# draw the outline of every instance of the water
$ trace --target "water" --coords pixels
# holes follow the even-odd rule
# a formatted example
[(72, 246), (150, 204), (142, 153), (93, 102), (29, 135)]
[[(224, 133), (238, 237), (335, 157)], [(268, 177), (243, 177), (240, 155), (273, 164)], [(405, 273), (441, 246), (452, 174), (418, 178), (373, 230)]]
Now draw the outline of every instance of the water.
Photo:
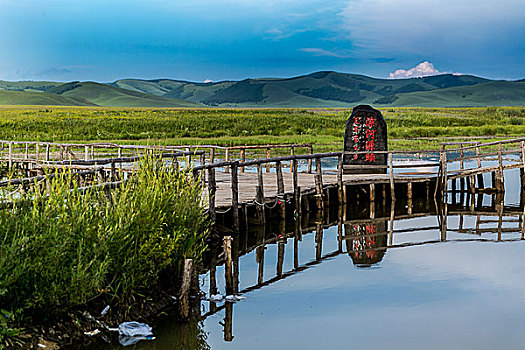
[[(168, 317), (153, 328), (157, 340), (137, 343), (136, 349), (429, 349), (522, 349), (525, 342), (525, 332), (521, 331), (525, 315), (525, 281), (522, 276), (525, 269), (525, 247), (522, 230), (523, 194), (520, 190), (519, 171), (507, 171), (505, 177), (507, 191), (504, 197), (485, 195), (479, 201), (475, 198), (475, 210), (471, 212), (471, 199), (457, 195), (454, 205), (450, 194), (447, 200), (447, 217), (444, 221), (443, 207), (415, 198), (412, 215), (408, 214), (405, 201), (397, 201), (392, 223), (390, 207), (377, 204), (375, 218), (370, 220), (368, 203), (352, 203), (346, 209), (346, 224), (342, 224), (339, 208), (332, 207), (322, 218), (312, 214), (301, 219), (301, 225), (288, 221), (284, 238), (277, 222), (264, 231), (256, 230), (235, 238), (239, 253), (239, 290), (246, 299), (233, 304), (200, 302), (200, 310), (189, 324), (179, 324)], [(217, 288), (224, 294), (224, 267), (217, 266)], [(210, 272), (201, 276), (202, 291), (208, 292), (210, 288)], [(108, 349), (119, 348), (114, 338), (112, 344), (100, 348)]]

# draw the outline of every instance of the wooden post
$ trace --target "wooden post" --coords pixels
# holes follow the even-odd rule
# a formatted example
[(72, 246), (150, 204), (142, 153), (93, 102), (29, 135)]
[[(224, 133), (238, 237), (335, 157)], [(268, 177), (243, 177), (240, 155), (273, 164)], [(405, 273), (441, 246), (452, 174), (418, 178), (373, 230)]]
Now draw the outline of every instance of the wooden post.
[(502, 145), (500, 142), (498, 145), (498, 160), (499, 164), (498, 173), (498, 181), (496, 182), (498, 185), (497, 191), (500, 192), (504, 192), (504, 178), (503, 173), (502, 154)]
[[(244, 148), (240, 150), (240, 152), (241, 162), (244, 163), (246, 158), (245, 157), (246, 150)], [(240, 171), (242, 173), (246, 172), (245, 171), (245, 167), (243, 166), (241, 166)]]
[(448, 180), (447, 161), (447, 154), (445, 150), (444, 151), (444, 146), (442, 146), (443, 150), (443, 193), (442, 197), (445, 201), (446, 202), (447, 201), (448, 191)]
[(223, 247), (225, 259), (225, 281), (226, 295), (232, 295), (234, 291), (233, 279), (232, 258), (232, 253), (231, 249), (232, 241), (232, 236), (225, 236), (223, 239)]
[(342, 154), (338, 155), (337, 175), (338, 187), (338, 201), (341, 206), (346, 200), (346, 198), (344, 198), (344, 194), (343, 185), (344, 187), (343, 180), (343, 173), (342, 158)]
[(27, 160), (29, 156), (29, 144), (27, 143), (25, 143), (25, 148), (24, 159)]
[[(228, 162), (230, 158), (229, 152), (230, 154), (230, 149), (228, 148), (226, 148), (225, 155), (225, 161)], [(229, 171), (229, 166), (226, 166), (225, 168), (225, 172), (228, 173)]]
[(265, 224), (265, 206), (264, 187), (264, 183), (262, 169), (262, 165), (260, 162), (258, 165), (257, 163), (258, 179), (258, 185), (256, 189), (256, 200), (257, 210), (259, 218), (259, 222), (262, 226), (263, 225)]
[(523, 142), (520, 142), (521, 152), (521, 158), (523, 166), (521, 169), (521, 187), (524, 188), (525, 188), (525, 145), (524, 147), (525, 142), (521, 141)]
[[(293, 156), (291, 157), (295, 156), (295, 153), (293, 145), (290, 150), (290, 156)], [(291, 162), (290, 165), (290, 172), (293, 172), (293, 162)]]
[(110, 174), (110, 178), (112, 182), (116, 181), (116, 171), (115, 162), (111, 162)]
[(94, 147), (95, 146), (91, 146), (91, 159), (94, 159), (95, 158)]
[(235, 232), (239, 232), (239, 212), (238, 179), (238, 162), (234, 162), (231, 167), (231, 180), (232, 202), (232, 207), (233, 227)]
[[(308, 173), (312, 173), (312, 159), (310, 159), (312, 158), (308, 159)], [(313, 153), (313, 147), (314, 146), (310, 145), (309, 152), (310, 155), (314, 154)]]
[[(293, 159), (292, 162), (292, 173), (293, 185), (294, 197), (295, 207), (297, 212), (300, 213), (300, 207), (301, 205), (299, 196), (300, 197), (298, 185), (298, 164), (297, 159)], [(525, 162), (524, 165), (525, 167)]]
[(393, 171), (393, 155), (392, 153), (388, 153), (389, 171), (389, 176), (391, 192), (391, 201), (394, 202), (395, 202), (396, 199), (395, 194), (394, 172)]
[(277, 191), (279, 195), (284, 195), (285, 190), (284, 189), (284, 183), (282, 170), (280, 161), (277, 161), (276, 164), (276, 169), (277, 185), (278, 191)]
[(475, 179), (474, 175), (472, 175), (469, 177), (470, 181), (470, 191), (473, 195), (475, 192)]
[(189, 303), (190, 298), (189, 293), (190, 292), (191, 280), (193, 265), (192, 259), (185, 259), (184, 264), (183, 272), (181, 289), (179, 298), (180, 304), (180, 314), (181, 318), (186, 319), (189, 317), (190, 308)]
[(215, 148), (211, 147), (210, 150), (210, 164), (213, 164), (214, 163), (215, 153)]
[(12, 141), (8, 143), (8, 153), (9, 151), (8, 160), (8, 166), (9, 170), (11, 170), (13, 166), (13, 143)]
[[(277, 193), (278, 200), (280, 202), (279, 213), (280, 211), (281, 224), (285, 226), (286, 212), (286, 199), (284, 195), (285, 193), (283, 175), (280, 161), (276, 161), (276, 170), (278, 194)], [(284, 236), (285, 232), (283, 232)]]
[(87, 146), (83, 147), (85, 148), (84, 151), (85, 155), (84, 153), (84, 160), (87, 161), (89, 160), (89, 147)]
[(212, 223), (214, 226), (216, 219), (215, 197), (216, 191), (215, 168), (211, 167), (209, 168), (208, 169), (208, 182), (209, 204), (209, 216)]
[(316, 170), (315, 181), (316, 195), (317, 209), (319, 210), (323, 210), (324, 208), (323, 193), (323, 185), (322, 174), (321, 159), (319, 158), (315, 158)]
[[(479, 173), (478, 175), (477, 173), (477, 182), (479, 190), (484, 188), (484, 184), (483, 173)], [(480, 151), (479, 146), (476, 147), (476, 152), (478, 168), (481, 168), (481, 164)]]
[[(266, 154), (266, 158), (270, 158), (270, 149), (271, 151), (270, 147), (267, 147)], [(270, 171), (270, 163), (268, 163), (270, 162), (266, 163), (266, 172), (269, 173)]]

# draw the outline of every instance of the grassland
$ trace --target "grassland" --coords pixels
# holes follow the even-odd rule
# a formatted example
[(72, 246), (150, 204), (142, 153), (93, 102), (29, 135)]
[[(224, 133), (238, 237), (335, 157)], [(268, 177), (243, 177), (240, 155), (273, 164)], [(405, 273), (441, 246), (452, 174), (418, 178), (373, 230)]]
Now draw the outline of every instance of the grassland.
[[(351, 110), (347, 109), (179, 109), (60, 107), (0, 107), (0, 140), (78, 141), (108, 141), (123, 143), (180, 145), (189, 144), (213, 144), (226, 146), (249, 144), (315, 143), (318, 149), (341, 149), (345, 123)], [(388, 127), (390, 149), (418, 149), (432, 147), (449, 138), (466, 139), (474, 137), (483, 138), (501, 138), (525, 135), (525, 107), (490, 107), (486, 108), (382, 108)]]

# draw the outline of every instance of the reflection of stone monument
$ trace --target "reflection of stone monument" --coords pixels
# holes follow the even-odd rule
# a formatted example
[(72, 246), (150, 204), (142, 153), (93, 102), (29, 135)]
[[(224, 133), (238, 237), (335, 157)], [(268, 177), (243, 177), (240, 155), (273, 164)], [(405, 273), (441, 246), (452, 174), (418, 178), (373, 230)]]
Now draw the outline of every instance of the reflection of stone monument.
[(345, 238), (347, 247), (347, 251), (351, 258), (354, 265), (361, 267), (369, 267), (380, 262), (384, 257), (387, 247), (387, 220), (377, 221), (379, 220), (372, 221), (374, 222), (357, 224), (345, 224)]
[[(381, 112), (367, 105), (360, 105), (353, 108), (352, 113), (346, 123), (344, 142), (344, 152), (371, 152), (369, 153), (344, 155), (343, 161), (344, 173), (386, 173), (386, 168), (375, 168), (372, 166), (382, 165), (386, 165), (387, 161), (387, 155), (374, 153), (372, 151), (387, 151), (387, 127)], [(350, 165), (365, 166), (362, 168), (351, 168)]]

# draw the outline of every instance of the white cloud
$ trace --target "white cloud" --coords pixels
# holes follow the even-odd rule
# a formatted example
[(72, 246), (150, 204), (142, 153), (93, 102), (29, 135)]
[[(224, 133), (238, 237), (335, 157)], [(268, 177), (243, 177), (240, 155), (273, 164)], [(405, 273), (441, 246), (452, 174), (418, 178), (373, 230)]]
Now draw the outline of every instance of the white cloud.
[(327, 56), (341, 58), (349, 58), (353, 56), (350, 53), (346, 52), (337, 52), (326, 50), (319, 48), (302, 48), (297, 50), (313, 54), (315, 56)]
[(214, 81), (210, 79), (206, 79), (205, 78), (204, 83), (211, 83)]
[(399, 69), (394, 72), (389, 74), (389, 79), (401, 79), (406, 78), (421, 77), (441, 74), (444, 73), (437, 70), (431, 62), (425, 61), (412, 68), (407, 70)]

